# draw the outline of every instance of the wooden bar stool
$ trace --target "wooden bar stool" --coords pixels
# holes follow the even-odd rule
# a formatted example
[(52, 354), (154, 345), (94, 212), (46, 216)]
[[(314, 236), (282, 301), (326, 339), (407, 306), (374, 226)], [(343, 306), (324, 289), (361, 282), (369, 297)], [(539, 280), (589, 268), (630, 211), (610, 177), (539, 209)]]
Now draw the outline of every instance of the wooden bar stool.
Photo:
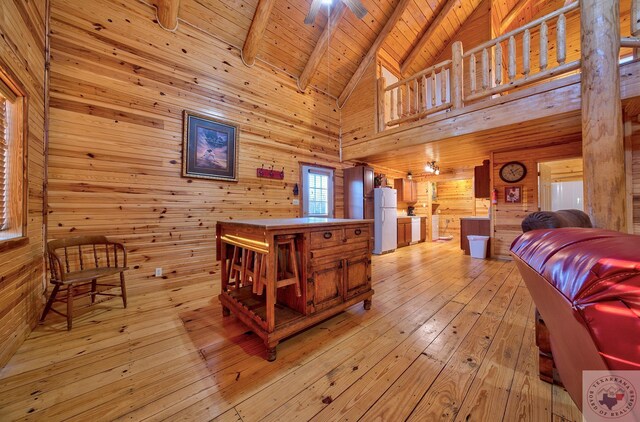
[(282, 235), (280, 236), (276, 236), (276, 244), (278, 268), (276, 270), (276, 287), (279, 288), (285, 287), (294, 284), (296, 296), (301, 297), (300, 278), (299, 269), (297, 261), (296, 235)]

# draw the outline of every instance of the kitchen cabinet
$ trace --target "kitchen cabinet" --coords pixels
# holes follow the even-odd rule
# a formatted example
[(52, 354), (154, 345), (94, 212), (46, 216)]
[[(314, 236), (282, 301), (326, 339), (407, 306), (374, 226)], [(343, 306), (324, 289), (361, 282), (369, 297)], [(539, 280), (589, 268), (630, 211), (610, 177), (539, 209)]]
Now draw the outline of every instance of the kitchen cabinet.
[[(469, 242), (467, 238), (468, 235), (475, 235), (490, 236), (490, 219), (487, 217), (462, 217), (460, 220), (461, 227), (460, 248), (464, 251), (465, 255), (470, 255), (470, 251)], [(490, 238), (487, 247), (487, 257), (490, 257), (490, 244), (491, 240)]]
[(352, 219), (374, 219), (374, 197), (374, 173), (373, 168), (362, 165), (344, 169), (344, 194), (345, 218)]
[(413, 180), (403, 179), (394, 179), (394, 188), (398, 191), (398, 196), (397, 198), (398, 202), (403, 202), (411, 204), (417, 202), (417, 184)]
[(397, 221), (397, 246), (398, 248), (402, 247), (407, 246), (411, 243), (412, 239), (412, 221), (410, 217), (400, 217)]
[(475, 198), (490, 198), (490, 160), (484, 160), (482, 166), (476, 166), (474, 169), (474, 194)]

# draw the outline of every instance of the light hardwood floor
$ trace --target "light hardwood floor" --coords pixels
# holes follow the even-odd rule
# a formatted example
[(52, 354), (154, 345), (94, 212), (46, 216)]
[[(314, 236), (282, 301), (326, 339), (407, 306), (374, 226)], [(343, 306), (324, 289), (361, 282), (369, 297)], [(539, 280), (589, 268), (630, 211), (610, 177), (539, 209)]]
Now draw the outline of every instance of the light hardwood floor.
[(532, 301), (513, 263), (494, 260), (477, 260), (461, 254), (455, 240), (445, 243), (427, 243), (399, 249), (396, 253), (373, 257), (374, 296), (371, 311), (365, 311), (361, 304), (279, 344), (277, 361), (270, 363), (264, 359), (264, 344), (232, 316), (223, 319), (217, 298), (220, 276), (213, 275), (210, 282), (178, 286), (167, 284), (156, 292), (130, 298), (129, 309), (123, 310), (119, 301), (107, 301), (75, 318), (73, 331), (67, 333), (62, 318), (53, 318), (36, 328), (0, 374), (0, 420), (173, 420), (270, 421), (387, 420), (542, 421), (581, 420), (581, 415), (565, 391), (538, 380)]

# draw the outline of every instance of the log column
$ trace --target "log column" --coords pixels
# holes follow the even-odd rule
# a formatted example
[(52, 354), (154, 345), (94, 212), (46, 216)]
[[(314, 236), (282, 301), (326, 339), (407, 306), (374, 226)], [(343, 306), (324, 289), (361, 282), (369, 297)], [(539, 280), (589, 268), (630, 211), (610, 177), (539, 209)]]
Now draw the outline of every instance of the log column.
[(584, 169), (584, 206), (595, 227), (621, 231), (626, 231), (624, 149), (619, 70), (618, 61), (620, 45), (619, 16), (619, 0), (581, 0), (582, 116), (582, 146)]

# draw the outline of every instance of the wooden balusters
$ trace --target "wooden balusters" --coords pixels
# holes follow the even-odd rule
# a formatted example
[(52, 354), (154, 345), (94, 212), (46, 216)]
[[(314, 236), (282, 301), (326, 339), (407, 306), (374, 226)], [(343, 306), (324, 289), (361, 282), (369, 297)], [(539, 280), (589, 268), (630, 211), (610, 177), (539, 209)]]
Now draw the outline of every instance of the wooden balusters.
[(526, 79), (530, 73), (530, 32), (528, 29), (524, 31), (523, 38), (523, 73)]
[(495, 44), (495, 73), (494, 78), (496, 86), (501, 85), (502, 81), (502, 48), (500, 43)]
[(398, 86), (397, 89), (397, 114), (398, 118), (401, 118), (405, 114), (403, 111), (403, 86)]
[(426, 75), (422, 75), (422, 87), (421, 112), (427, 109), (427, 99), (428, 95), (427, 90), (428, 92), (427, 85), (427, 80)]
[(405, 102), (403, 108), (403, 115), (405, 116), (411, 114), (411, 88), (410, 83), (409, 81), (405, 83), (404, 90), (404, 98)]
[(389, 92), (390, 117), (390, 120), (394, 120), (398, 117), (396, 107), (395, 90), (393, 89), (387, 92)]
[(483, 91), (488, 89), (489, 85), (489, 74), (490, 76), (489, 68), (490, 70), (489, 61), (489, 56), (488, 52), (486, 48), (485, 47), (482, 51), (482, 87)]
[(516, 76), (516, 46), (515, 37), (511, 36), (508, 43), (508, 74), (509, 82), (513, 82)]
[(547, 67), (548, 45), (548, 28), (546, 22), (542, 22), (540, 29), (540, 46), (539, 61), (539, 65), (540, 71), (544, 71)]
[[(640, 0), (632, 0), (631, 3), (630, 21), (631, 31), (631, 37), (640, 37)], [(633, 54), (634, 59), (640, 58), (640, 49), (634, 47)]]
[(566, 19), (563, 13), (558, 18), (557, 24), (556, 37), (557, 60), (558, 64), (563, 65), (566, 60)]
[(470, 69), (470, 91), (472, 94), (476, 92), (476, 80), (477, 76), (476, 65), (476, 58), (475, 54), (471, 54), (469, 63)]
[(432, 71), (430, 83), (431, 85), (431, 107), (435, 107), (436, 103), (436, 76), (435, 69)]
[(377, 105), (378, 115), (378, 126), (377, 128), (378, 132), (384, 131), (386, 126), (386, 122), (389, 120), (389, 116), (387, 116), (387, 110), (385, 106), (385, 96), (386, 92), (385, 89), (386, 81), (384, 77), (380, 77), (378, 80)]
[(453, 108), (461, 108), (463, 105), (463, 47), (461, 41), (455, 41), (452, 46), (452, 62), (451, 85), (451, 100)]
[(446, 97), (447, 99), (447, 82), (446, 73), (447, 73), (445, 69), (442, 69), (440, 74), (441, 92), (441, 104), (443, 104), (447, 102)]
[(414, 97), (413, 106), (413, 113), (418, 113), (419, 111), (419, 103), (420, 105), (419, 98), (419, 89), (418, 80), (417, 78), (413, 80), (413, 93)]

